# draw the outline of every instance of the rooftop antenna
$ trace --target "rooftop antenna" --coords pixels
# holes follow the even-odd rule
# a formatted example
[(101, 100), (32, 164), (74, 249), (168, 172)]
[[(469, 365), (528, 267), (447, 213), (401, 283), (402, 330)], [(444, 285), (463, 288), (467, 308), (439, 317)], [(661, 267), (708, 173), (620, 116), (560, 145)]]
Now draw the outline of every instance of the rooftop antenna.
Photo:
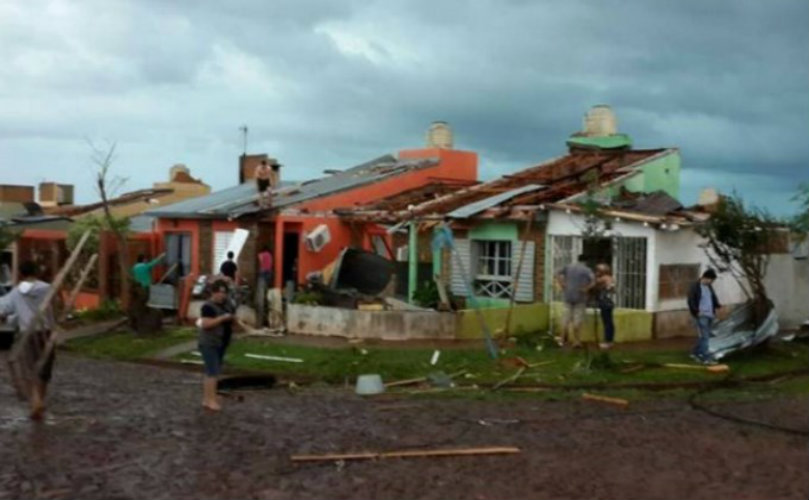
[(242, 132), (243, 138), (243, 155), (246, 156), (247, 147), (247, 143), (248, 129), (247, 125), (243, 125), (238, 129)]

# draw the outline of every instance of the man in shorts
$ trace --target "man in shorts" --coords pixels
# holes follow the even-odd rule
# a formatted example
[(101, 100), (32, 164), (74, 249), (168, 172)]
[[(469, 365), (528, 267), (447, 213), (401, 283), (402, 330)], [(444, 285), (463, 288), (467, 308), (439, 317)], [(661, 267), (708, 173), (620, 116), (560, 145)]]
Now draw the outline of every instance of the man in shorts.
[(217, 280), (211, 286), (211, 298), (202, 305), (201, 316), (197, 322), (199, 330), (198, 345), (204, 364), (203, 397), (202, 405), (205, 409), (218, 412), (221, 408), (217, 395), (218, 379), (221, 373), (224, 357), (232, 336), (232, 327), (235, 316), (233, 309), (228, 299), (228, 283), (223, 280)]
[(263, 208), (269, 208), (271, 204), (271, 192), (274, 187), (274, 173), (266, 159), (262, 159), (255, 172), (256, 179), (259, 198), (259, 205)]
[(557, 340), (562, 347), (572, 336), (574, 348), (581, 347), (580, 330), (584, 319), (589, 291), (595, 285), (595, 275), (585, 264), (585, 257), (582, 253), (578, 258), (578, 262), (564, 267), (557, 275), (557, 283), (563, 290), (564, 311), (562, 324), (563, 334)]
[[(40, 318), (36, 312), (51, 289), (51, 285), (37, 279), (37, 267), (35, 263), (30, 261), (24, 261), (19, 268), (20, 282), (8, 293), (0, 298), (0, 317), (12, 317), (15, 321), (20, 334), (30, 331), (50, 332), (55, 325), (51, 306), (46, 309), (44, 315)], [(45, 407), (44, 402), (47, 386), (50, 381), (55, 357), (53, 349), (37, 374), (37, 379), (33, 385), (30, 400), (30, 418), (34, 420), (41, 420), (44, 415)], [(38, 336), (43, 342), (47, 340), (48, 336)]]

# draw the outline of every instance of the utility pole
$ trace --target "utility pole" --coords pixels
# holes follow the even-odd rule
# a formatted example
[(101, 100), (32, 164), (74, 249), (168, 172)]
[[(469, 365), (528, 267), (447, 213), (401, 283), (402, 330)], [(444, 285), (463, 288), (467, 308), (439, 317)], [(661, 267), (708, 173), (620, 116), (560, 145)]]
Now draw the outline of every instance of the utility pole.
[(247, 148), (247, 143), (248, 129), (247, 125), (243, 125), (238, 129), (242, 132), (243, 138), (243, 155), (246, 156)]

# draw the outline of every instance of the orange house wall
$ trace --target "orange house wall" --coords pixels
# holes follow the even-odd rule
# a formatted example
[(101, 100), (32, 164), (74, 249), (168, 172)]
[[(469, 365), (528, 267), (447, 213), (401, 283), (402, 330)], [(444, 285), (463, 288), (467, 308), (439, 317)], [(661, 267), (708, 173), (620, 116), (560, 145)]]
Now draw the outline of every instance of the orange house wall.
[[(336, 217), (312, 216), (279, 216), (278, 223), (283, 224), (283, 231), (276, 234), (276, 249), (282, 249), (282, 232), (299, 231), (298, 250), (298, 274), (296, 278), (298, 283), (302, 283), (308, 273), (320, 270), (336, 259), (343, 248), (351, 244), (351, 231), (349, 226)], [(304, 236), (322, 224), (328, 225), (332, 241), (319, 252), (314, 252), (307, 249), (303, 241)], [(282, 263), (283, 255), (276, 250), (274, 264), (275, 286), (282, 287)]]

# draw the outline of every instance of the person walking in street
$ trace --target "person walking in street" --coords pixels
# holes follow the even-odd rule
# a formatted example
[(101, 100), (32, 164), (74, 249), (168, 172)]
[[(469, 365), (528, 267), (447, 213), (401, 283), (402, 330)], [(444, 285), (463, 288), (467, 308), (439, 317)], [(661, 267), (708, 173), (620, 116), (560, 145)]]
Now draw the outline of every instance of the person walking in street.
[(691, 356), (694, 360), (704, 364), (717, 364), (708, 351), (712, 327), (717, 315), (718, 310), (722, 307), (712, 286), (717, 277), (716, 272), (709, 267), (697, 282), (693, 283), (689, 290), (687, 302), (689, 310), (695, 321), (698, 337), (697, 341), (691, 352)]
[(211, 298), (202, 305), (201, 316), (197, 323), (199, 329), (198, 346), (203, 359), (204, 367), (203, 392), (202, 406), (207, 410), (216, 411), (222, 410), (217, 396), (218, 378), (221, 374), (224, 357), (232, 336), (233, 322), (235, 318), (233, 309), (228, 299), (228, 284), (223, 280), (217, 280), (210, 286)]
[[(29, 331), (44, 332), (49, 334), (36, 336), (37, 341), (41, 342), (40, 348), (45, 348), (55, 323), (51, 306), (49, 304), (42, 316), (36, 314), (51, 289), (51, 285), (37, 279), (37, 267), (35, 263), (30, 261), (24, 261), (19, 268), (20, 282), (8, 293), (0, 298), (0, 318), (10, 317), (16, 324), (18, 331), (22, 334)], [(48, 384), (51, 378), (55, 357), (55, 349), (51, 349), (47, 358), (37, 373), (37, 379), (33, 384), (30, 399), (30, 418), (34, 420), (40, 420), (44, 417), (45, 407), (44, 401)]]
[(605, 263), (597, 264), (596, 271), (596, 287), (597, 295), (596, 299), (602, 321), (604, 332), (604, 342), (599, 343), (599, 348), (606, 350), (611, 348), (613, 344), (615, 331), (613, 314), (615, 306), (614, 299), (615, 285), (610, 266)]
[(571, 338), (573, 339), (572, 347), (577, 348), (581, 347), (580, 331), (584, 318), (588, 296), (589, 292), (595, 284), (595, 278), (591, 269), (586, 266), (585, 257), (582, 253), (578, 258), (578, 262), (564, 267), (557, 275), (557, 285), (563, 290), (564, 309), (562, 325), (563, 333), (557, 341), (561, 347)]
[(231, 251), (227, 251), (227, 258), (220, 266), (219, 272), (223, 275), (230, 279), (231, 283), (236, 283), (236, 276), (238, 269), (238, 265), (234, 261), (234, 253)]

